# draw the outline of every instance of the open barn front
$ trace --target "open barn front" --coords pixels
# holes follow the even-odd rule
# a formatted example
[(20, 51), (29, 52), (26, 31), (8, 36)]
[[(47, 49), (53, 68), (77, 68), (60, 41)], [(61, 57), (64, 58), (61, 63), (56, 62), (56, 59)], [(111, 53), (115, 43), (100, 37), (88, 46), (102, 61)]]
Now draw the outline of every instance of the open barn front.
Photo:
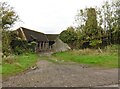
[[(56, 53), (56, 49), (58, 51), (62, 51), (70, 49), (66, 43), (66, 45), (62, 45), (65, 43), (61, 41), (58, 36), (60, 35), (58, 34), (46, 34), (39, 32), (35, 31), (22, 27), (21, 27), (16, 30), (19, 37), (23, 40), (27, 41), (28, 43), (35, 42), (36, 42), (36, 44), (35, 48), (34, 48), (36, 52), (54, 52), (55, 51)], [(60, 50), (61, 47), (65, 49)]]
[(38, 41), (37, 51), (40, 52), (46, 51), (49, 50), (49, 42), (40, 41), (39, 43)]

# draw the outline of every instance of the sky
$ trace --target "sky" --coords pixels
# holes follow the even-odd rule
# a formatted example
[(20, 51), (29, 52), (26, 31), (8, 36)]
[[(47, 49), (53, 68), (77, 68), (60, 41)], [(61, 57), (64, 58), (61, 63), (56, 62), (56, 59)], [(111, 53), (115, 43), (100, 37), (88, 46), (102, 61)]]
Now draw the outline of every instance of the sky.
[(77, 14), (78, 10), (88, 7), (93, 7), (98, 6), (98, 7), (102, 5), (103, 2), (105, 2), (105, 0), (0, 0), (0, 2), (3, 1), (9, 2), (7, 3), (11, 5), (10, 6), (14, 7), (14, 9), (19, 16), (19, 17), (21, 21), (16, 23), (13, 27), (13, 29), (16, 29), (20, 27), (25, 27), (30, 29), (33, 30), (49, 34), (58, 34), (64, 30), (65, 30), (70, 26), (74, 26), (75, 24), (75, 17)]

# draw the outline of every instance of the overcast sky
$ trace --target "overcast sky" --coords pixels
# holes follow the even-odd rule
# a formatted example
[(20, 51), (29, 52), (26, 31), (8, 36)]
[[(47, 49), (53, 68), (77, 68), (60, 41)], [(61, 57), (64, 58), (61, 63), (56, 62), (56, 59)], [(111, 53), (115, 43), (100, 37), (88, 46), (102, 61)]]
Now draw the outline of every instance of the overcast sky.
[[(57, 34), (66, 29), (67, 27), (72, 26), (74, 25), (75, 19), (75, 15), (76, 15), (78, 10), (87, 7), (93, 7), (98, 6), (98, 7), (106, 0), (3, 0), (6, 1), (12, 6), (19, 16), (19, 17), (23, 22), (16, 23), (14, 27), (14, 29), (15, 29), (21, 26), (24, 27), (41, 32), (46, 33), (57, 33)], [(2, 0), (0, 0), (0, 1), (4, 1)]]

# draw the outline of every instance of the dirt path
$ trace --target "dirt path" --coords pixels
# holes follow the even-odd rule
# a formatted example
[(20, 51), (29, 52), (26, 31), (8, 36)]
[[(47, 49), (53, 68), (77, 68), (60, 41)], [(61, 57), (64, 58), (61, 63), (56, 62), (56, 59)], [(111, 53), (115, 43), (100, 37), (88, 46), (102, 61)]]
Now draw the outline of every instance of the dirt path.
[(8, 80), (4, 81), (3, 82), (3, 87), (79, 87), (96, 86), (100, 86), (113, 85), (117, 83), (118, 83), (118, 69), (104, 69), (89, 67), (75, 63), (59, 64), (53, 63), (46, 60), (42, 60), (37, 63), (38, 68), (35, 70), (33, 70), (23, 74), (11, 77)]

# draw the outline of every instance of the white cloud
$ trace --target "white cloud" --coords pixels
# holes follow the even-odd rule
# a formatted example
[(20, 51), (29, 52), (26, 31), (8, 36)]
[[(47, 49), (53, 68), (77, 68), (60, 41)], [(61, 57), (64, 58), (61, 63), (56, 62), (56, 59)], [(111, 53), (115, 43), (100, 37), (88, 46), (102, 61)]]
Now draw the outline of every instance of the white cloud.
[(73, 25), (75, 15), (77, 14), (77, 10), (81, 9), (82, 8), (93, 6), (99, 6), (104, 0), (72, 0), (6, 0), (4, 1), (8, 1), (10, 5), (14, 7), (15, 10), (18, 14), (20, 18), (24, 23), (17, 23), (14, 27), (14, 28), (18, 28), (20, 26), (28, 27), (28, 28), (32, 29), (46, 33), (59, 33), (63, 30), (65, 30), (68, 26)]

